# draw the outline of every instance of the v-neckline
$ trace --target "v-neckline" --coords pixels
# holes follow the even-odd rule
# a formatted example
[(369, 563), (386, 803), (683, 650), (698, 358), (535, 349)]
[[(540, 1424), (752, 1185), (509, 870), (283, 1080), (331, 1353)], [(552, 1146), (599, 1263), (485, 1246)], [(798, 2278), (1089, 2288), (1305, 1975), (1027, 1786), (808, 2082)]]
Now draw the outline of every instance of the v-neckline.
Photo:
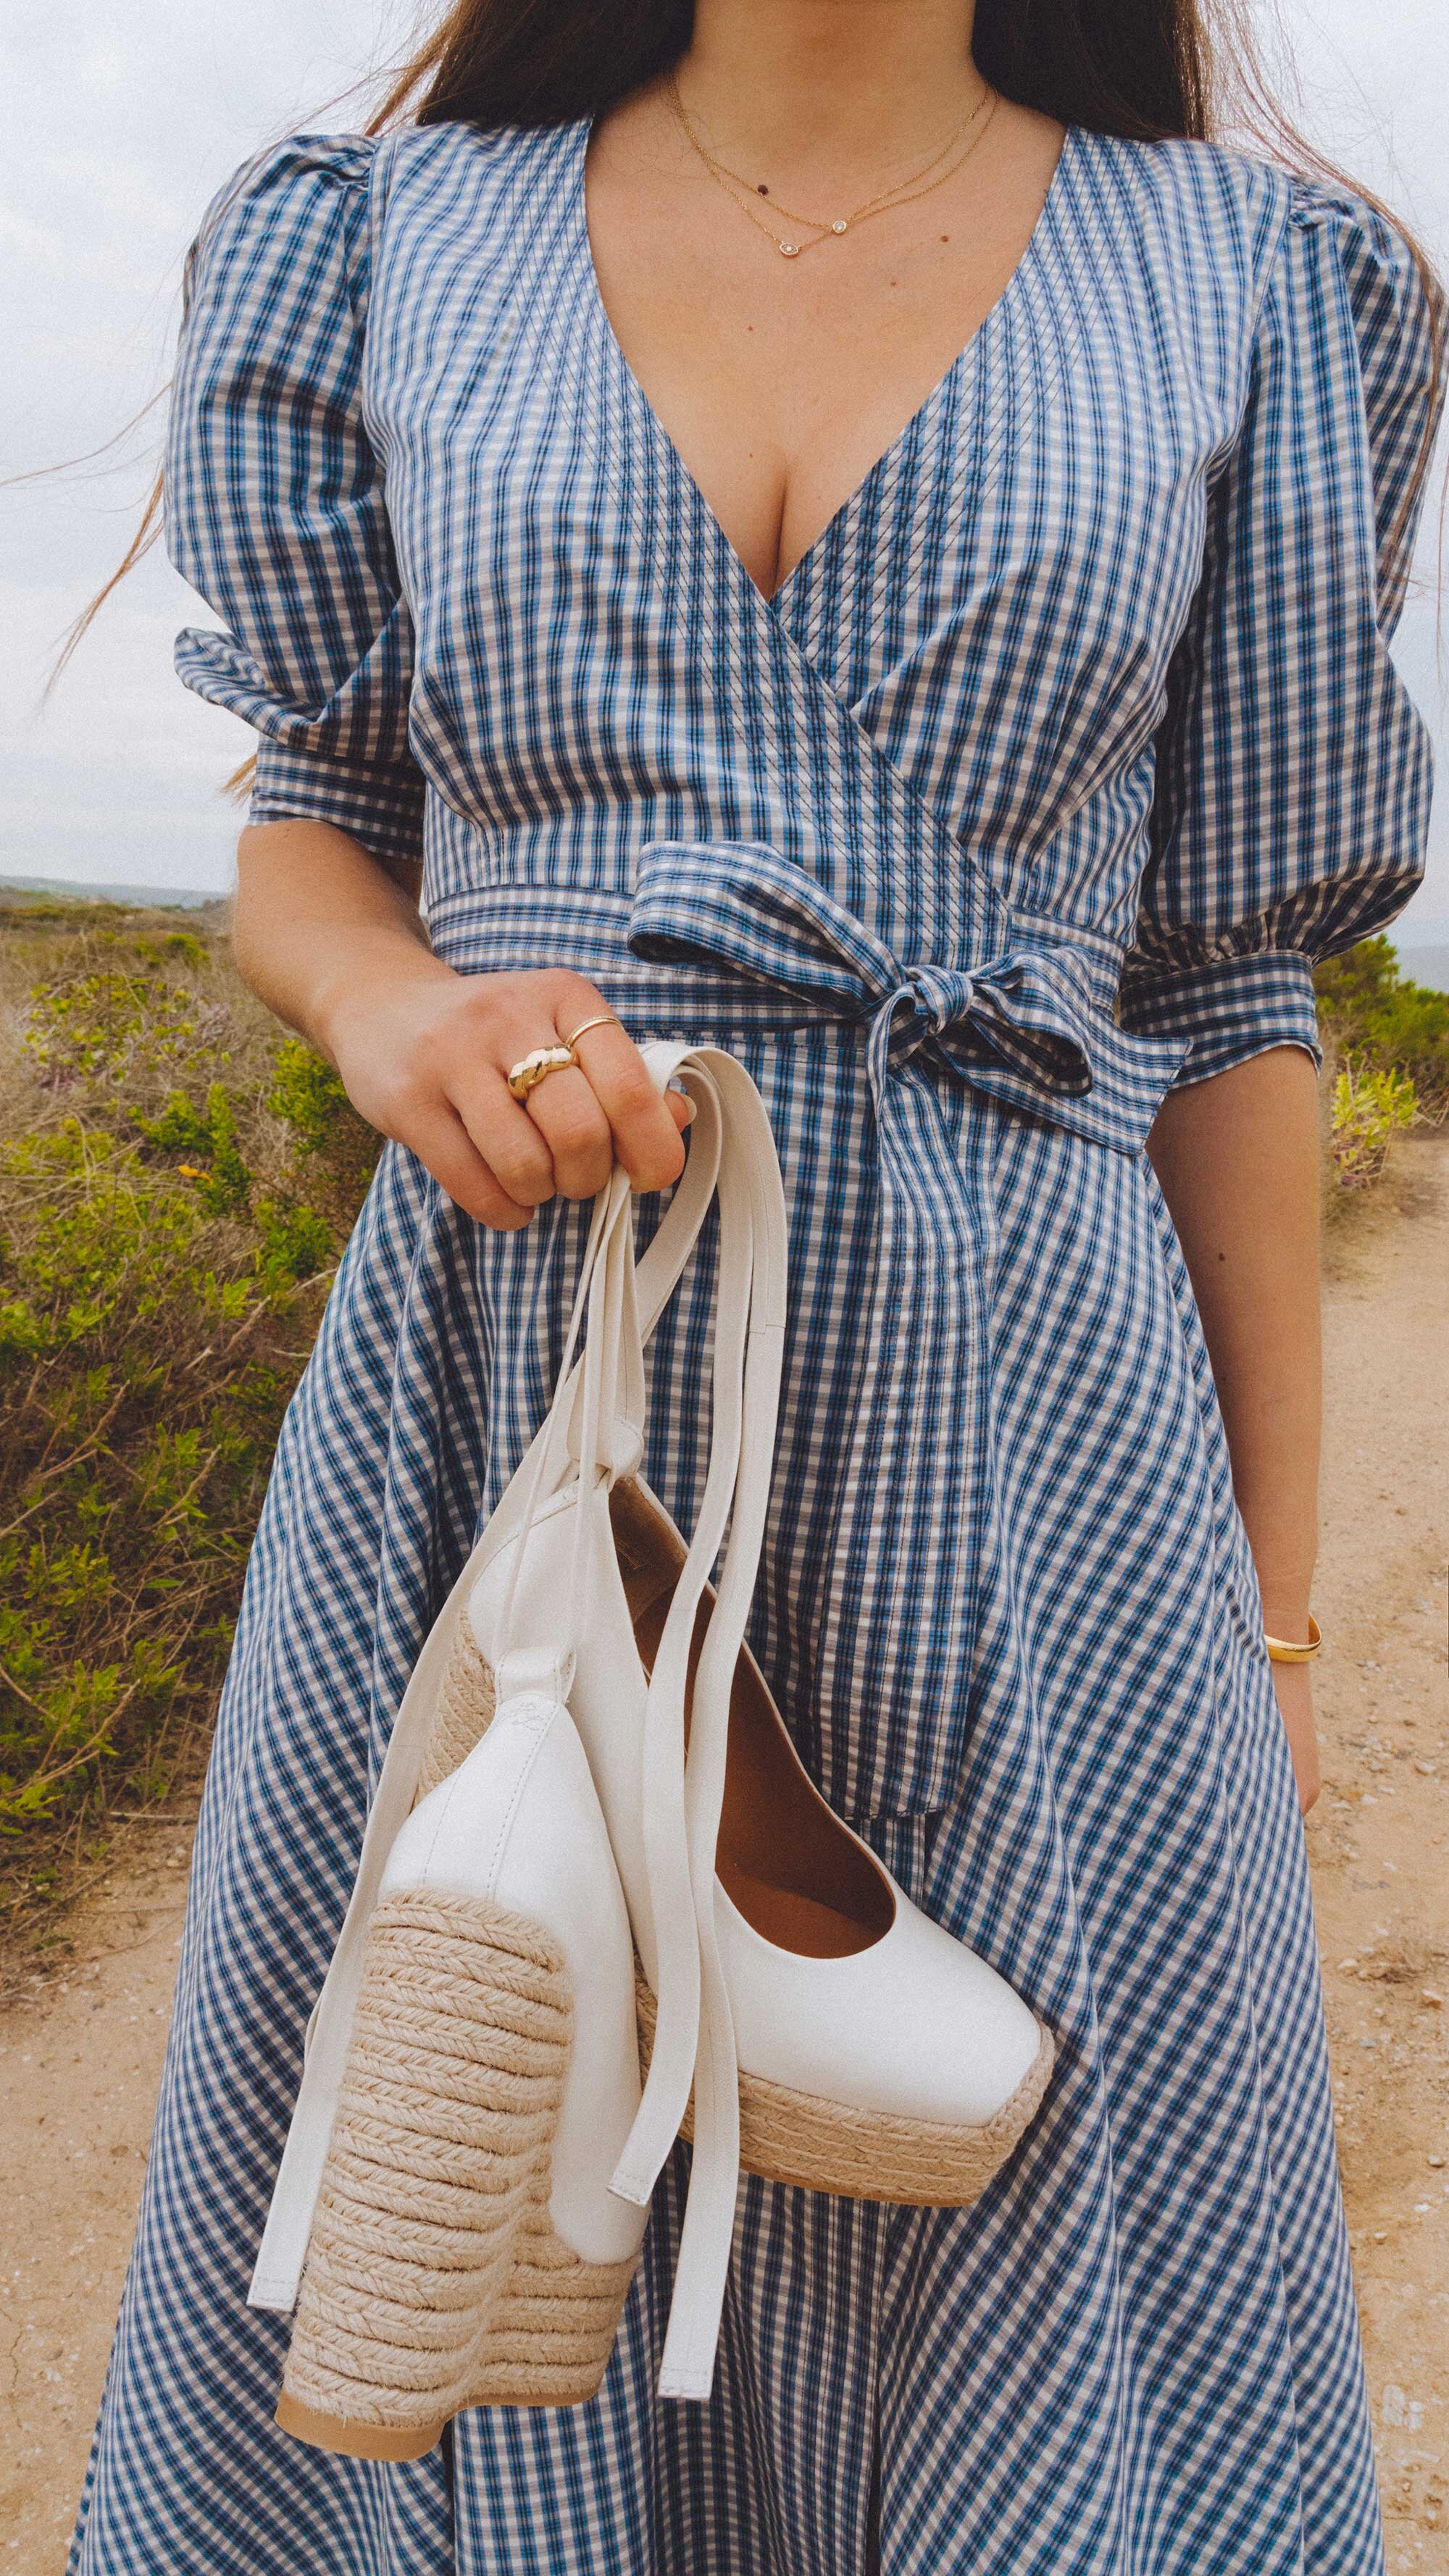
[(1025, 288), (1052, 231), (1079, 129), (1069, 124), (1039, 211), (1020, 257), (979, 323), (901, 427), (897, 430), (769, 593), (759, 585), (648, 395), (625, 352), (609, 314), (594, 256), (587, 201), (586, 164), (595, 118), (579, 120), (572, 129), (573, 165), (569, 180), (575, 229), (586, 274), (587, 291), (599, 328), (631, 402), (670, 473), (698, 511), (738, 579), (761, 610), (777, 615), (786, 595), (843, 522), (866, 502), (874, 487), (977, 360), (984, 344)]

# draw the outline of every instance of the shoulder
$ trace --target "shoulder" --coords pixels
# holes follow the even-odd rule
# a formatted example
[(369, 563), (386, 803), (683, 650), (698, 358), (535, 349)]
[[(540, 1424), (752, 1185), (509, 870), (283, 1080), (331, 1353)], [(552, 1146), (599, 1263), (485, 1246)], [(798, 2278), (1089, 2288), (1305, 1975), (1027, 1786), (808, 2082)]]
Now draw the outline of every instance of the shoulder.
[(401, 217), (410, 233), (435, 225), (452, 231), (462, 219), (475, 226), (496, 211), (504, 220), (527, 223), (530, 206), (555, 199), (586, 130), (576, 123), (524, 129), (516, 126), (483, 128), (460, 121), (402, 128), (386, 137), (372, 193), (389, 218)]
[(1080, 186), (1097, 199), (1105, 224), (1163, 292), (1212, 317), (1246, 359), (1272, 341), (1327, 344), (1335, 312), (1354, 337), (1367, 367), (1388, 349), (1400, 368), (1406, 356), (1427, 382), (1442, 297), (1404, 235), (1385, 213), (1345, 185), (1300, 174), (1254, 154), (1188, 138), (1149, 143), (1073, 130)]
[(189, 313), (200, 303), (227, 310), (240, 304), (255, 311), (279, 294), (288, 302), (306, 278), (317, 295), (339, 294), (360, 304), (365, 294), (370, 191), (380, 155), (378, 142), (363, 135), (299, 133), (272, 145), (243, 163), (212, 199), (186, 257), (186, 305)]
[(1153, 262), (1168, 261), (1187, 285), (1231, 286), (1250, 299), (1270, 262), (1289, 216), (1292, 184), (1287, 173), (1250, 155), (1182, 137), (1151, 143), (1072, 128), (1073, 169), (1080, 187), (1096, 202), (1103, 223)]
[(196, 238), (200, 246), (224, 231), (278, 229), (325, 218), (346, 223), (364, 219), (397, 188), (442, 202), (451, 189), (485, 180), (546, 184), (561, 141), (574, 133), (573, 127), (527, 130), (509, 127), (485, 130), (460, 122), (429, 126), (405, 126), (381, 135), (300, 132), (250, 157), (229, 178), (209, 205)]
[(303, 133), (290, 136), (247, 159), (228, 179), (209, 204), (196, 237), (201, 246), (221, 232), (256, 221), (281, 223), (311, 207), (345, 207), (366, 198), (379, 152), (377, 139), (357, 134)]
[(1307, 254), (1338, 265), (1355, 289), (1385, 295), (1403, 312), (1433, 295), (1407, 238), (1386, 213), (1343, 183), (1300, 174), (1265, 158), (1219, 144), (1181, 138), (1153, 144), (1093, 134), (1082, 139), (1103, 182), (1125, 204), (1152, 216), (1205, 262), (1216, 265), (1225, 257), (1240, 271), (1257, 306), (1279, 276)]
[(1381, 209), (1342, 185), (1297, 176), (1290, 183), (1290, 204), (1281, 260), (1290, 296), (1296, 284), (1298, 305), (1308, 305), (1327, 279), (1346, 301), (1364, 367), (1371, 373), (1386, 356), (1398, 363), (1417, 350), (1426, 377), (1431, 372), (1433, 345), (1445, 326), (1444, 289), (1402, 231)]

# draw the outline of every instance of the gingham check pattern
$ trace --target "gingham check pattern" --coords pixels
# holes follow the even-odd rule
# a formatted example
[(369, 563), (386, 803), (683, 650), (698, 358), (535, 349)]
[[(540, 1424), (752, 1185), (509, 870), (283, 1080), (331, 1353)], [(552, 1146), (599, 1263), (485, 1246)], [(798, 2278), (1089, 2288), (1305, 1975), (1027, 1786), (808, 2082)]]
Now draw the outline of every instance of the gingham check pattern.
[[(583, 218), (583, 129), (486, 137), (448, 126), (391, 140), (295, 139), (249, 166), (211, 211), (193, 264), (169, 455), (169, 544), (226, 627), (182, 637), (182, 676), (259, 727), (258, 816), (320, 815), (389, 856), (424, 848), (434, 941), (463, 970), (568, 958), (643, 1035), (710, 1035), (742, 1054), (767, 1098), (792, 1206), (792, 1308), (779, 1462), (753, 1638), (808, 1760), (924, 1906), (990, 1957), (1057, 2030), (1062, 2058), (1040, 2121), (974, 2211), (910, 2213), (745, 2183), (722, 2356), (709, 2408), (661, 2406), (652, 2393), (678, 2210), (671, 2167), (603, 2392), (572, 2412), (470, 2412), (424, 2462), (390, 2469), (304, 2450), (270, 2425), (286, 2329), (243, 2295), (298, 2076), (302, 2032), (343, 1912), (375, 1768), (426, 1624), (547, 1401), (582, 1217), (557, 1206), (508, 1239), (460, 1219), (407, 1155), (387, 1149), (284, 1434), (258, 1539), (208, 1783), (155, 2142), (72, 2576), (1380, 2576), (1382, 2555), (1300, 1822), (1190, 1286), (1141, 1144), (1163, 1087), (1313, 1034), (1310, 958), (1390, 920), (1417, 876), (1429, 794), (1424, 736), (1387, 658), (1406, 548), (1399, 506), (1426, 416), (1427, 313), (1406, 253), (1370, 211), (1227, 154), (1072, 135), (1025, 262), (985, 327), (766, 607), (624, 366), (598, 297)], [(709, 1246), (656, 1339), (649, 1476), (688, 1522), (702, 1473)]]

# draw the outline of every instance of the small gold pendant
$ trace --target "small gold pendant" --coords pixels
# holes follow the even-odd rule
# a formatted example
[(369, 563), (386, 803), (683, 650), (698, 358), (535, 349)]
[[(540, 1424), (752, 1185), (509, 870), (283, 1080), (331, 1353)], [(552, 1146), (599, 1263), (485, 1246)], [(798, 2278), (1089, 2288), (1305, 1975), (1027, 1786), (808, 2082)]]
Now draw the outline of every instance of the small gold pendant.
[(848, 222), (845, 218), (834, 222), (831, 226), (831, 231), (836, 235), (843, 235), (848, 230)]
[(777, 243), (781, 255), (786, 258), (793, 258), (799, 255), (799, 245), (794, 243), (781, 240)]

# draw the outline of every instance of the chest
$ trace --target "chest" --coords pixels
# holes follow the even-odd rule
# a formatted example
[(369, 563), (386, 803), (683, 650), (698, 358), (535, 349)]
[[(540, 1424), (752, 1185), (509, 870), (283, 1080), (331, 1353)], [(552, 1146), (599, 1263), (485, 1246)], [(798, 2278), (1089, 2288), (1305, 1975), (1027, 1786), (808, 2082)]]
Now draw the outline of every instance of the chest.
[[(688, 162), (659, 157), (651, 132), (634, 135), (629, 112), (596, 135), (588, 154), (585, 214), (600, 297), (625, 361), (759, 591), (771, 597), (974, 338), (1025, 256), (1049, 191), (1061, 143), (1060, 129), (1012, 110), (989, 121), (982, 146), (895, 210), (859, 213), (845, 192), (816, 208), (815, 230), (761, 189), (753, 209)], [(818, 229), (837, 213), (848, 219), (840, 235)]]
[[(363, 388), (415, 643), (413, 745), (461, 812), (505, 825), (623, 799), (768, 840), (774, 817), (751, 806), (762, 771), (785, 773), (795, 802), (817, 807), (829, 784), (812, 773), (811, 692), (823, 686), (928, 801), (986, 841), (1043, 840), (1144, 750), (1201, 567), (1208, 486), (1244, 398), (1232, 316), (1214, 336), (1225, 363), (1205, 370), (1194, 282), (1096, 213), (1101, 173), (1078, 142), (1021, 259), (972, 335), (968, 302), (934, 323), (926, 285), (873, 326), (928, 379), (908, 420), (898, 414), (917, 386), (897, 369), (882, 409), (827, 268), (814, 305), (751, 312), (736, 282), (695, 351), (713, 378), (680, 363), (697, 270), (634, 261), (608, 226), (591, 245), (582, 133), (511, 140), (505, 157), (459, 139), (401, 162), (379, 223)], [(816, 334), (808, 367), (795, 349), (805, 319)]]

